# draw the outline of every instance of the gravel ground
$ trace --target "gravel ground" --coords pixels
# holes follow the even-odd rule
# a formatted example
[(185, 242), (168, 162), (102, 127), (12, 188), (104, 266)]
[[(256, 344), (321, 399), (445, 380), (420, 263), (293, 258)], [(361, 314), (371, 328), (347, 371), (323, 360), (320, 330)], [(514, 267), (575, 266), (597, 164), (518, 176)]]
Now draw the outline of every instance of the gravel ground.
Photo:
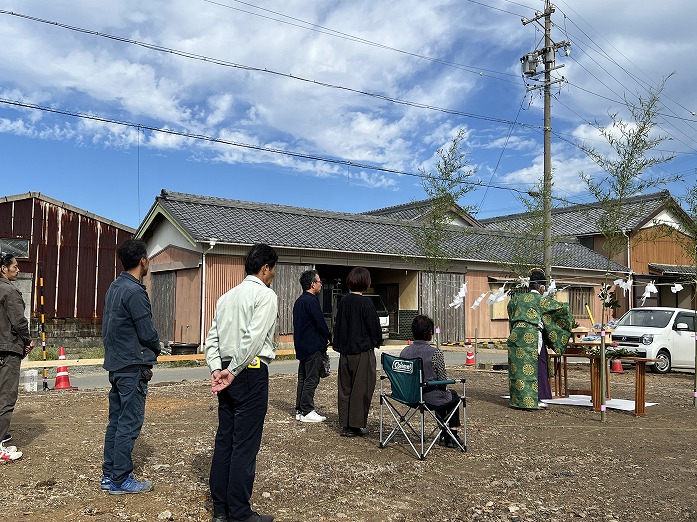
[[(597, 521), (697, 521), (697, 456), (695, 438), (697, 411), (692, 405), (692, 374), (647, 375), (647, 400), (660, 404), (647, 408), (646, 418), (636, 418), (631, 413), (608, 410), (606, 424), (589, 408), (553, 405), (547, 411), (524, 412), (507, 408), (507, 374), (458, 369), (450, 373), (467, 377), (467, 453), (436, 446), (424, 461), (418, 461), (403, 442), (378, 449), (379, 400), (376, 390), (366, 438), (340, 438), (336, 410), (336, 376), (321, 381), (316, 400), (318, 410), (328, 416), (326, 423), (307, 425), (294, 421), (295, 377), (272, 374), (270, 401), (252, 501), (256, 510), (276, 515), (276, 521), (534, 521), (559, 522), (580, 519)], [(25, 452), (23, 459), (0, 466), (2, 521), (208, 521), (211, 515), (207, 481), (216, 424), (216, 402), (203, 382), (151, 385), (145, 424), (134, 453), (136, 477), (155, 481), (155, 492), (113, 497), (99, 490), (102, 438), (108, 412), (105, 390), (21, 393), (13, 421), (13, 443)], [(633, 398), (633, 372), (612, 376), (613, 398)], [(587, 377), (587, 372), (575, 367), (569, 375), (580, 386)]]

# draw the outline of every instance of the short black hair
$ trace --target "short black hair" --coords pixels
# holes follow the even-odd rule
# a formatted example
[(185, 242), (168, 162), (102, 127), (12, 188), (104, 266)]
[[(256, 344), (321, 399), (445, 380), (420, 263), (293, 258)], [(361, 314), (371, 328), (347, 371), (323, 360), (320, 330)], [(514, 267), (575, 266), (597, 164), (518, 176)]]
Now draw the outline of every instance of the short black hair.
[(529, 288), (532, 290), (538, 290), (542, 284), (546, 286), (547, 282), (546, 275), (544, 271), (540, 269), (532, 269), (529, 273)]
[(274, 267), (278, 260), (278, 255), (272, 247), (266, 244), (254, 244), (244, 259), (245, 267), (245, 273), (248, 275), (258, 274), (264, 265), (268, 265), (270, 269)]
[(302, 290), (306, 291), (310, 289), (317, 273), (317, 270), (307, 270), (302, 273), (299, 280)]
[(350, 291), (359, 292), (365, 292), (371, 285), (371, 277), (369, 271), (363, 267), (354, 267), (349, 273), (346, 279), (346, 283)]
[(12, 260), (15, 258), (14, 254), (7, 252), (0, 252), (0, 265), (4, 266), (8, 268), (12, 265)]
[(429, 317), (425, 315), (417, 315), (412, 322), (412, 332), (414, 340), (418, 340), (431, 341), (434, 331), (434, 321)]
[(135, 239), (127, 239), (117, 248), (117, 253), (125, 271), (129, 271), (139, 265), (141, 258), (147, 258), (147, 249), (144, 241)]

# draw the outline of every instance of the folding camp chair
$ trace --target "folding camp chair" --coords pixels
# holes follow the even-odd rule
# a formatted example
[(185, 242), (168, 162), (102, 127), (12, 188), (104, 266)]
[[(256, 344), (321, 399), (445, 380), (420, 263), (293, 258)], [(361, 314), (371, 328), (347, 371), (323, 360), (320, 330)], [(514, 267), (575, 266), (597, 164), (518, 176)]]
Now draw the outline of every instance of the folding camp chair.
[[(380, 379), (380, 438), (379, 447), (383, 448), (399, 434), (403, 435), (419, 459), (423, 460), (438, 440), (441, 432), (447, 434), (463, 452), (466, 451), (466, 411), (465, 378), (439, 381), (424, 381), (422, 358), (407, 359), (393, 356), (383, 352), (381, 356), (382, 368)], [(460, 399), (448, 413), (441, 418), (436, 414), (433, 407), (426, 404), (423, 398), (424, 389), (435, 386), (453, 384), (459, 382), (463, 383), (463, 390)], [(460, 407), (462, 407), (462, 442), (456, 438), (448, 425), (450, 420)], [(395, 424), (390, 433), (383, 437), (385, 410), (389, 412)], [(384, 384), (386, 378), (390, 383), (390, 392), (386, 391)], [(418, 446), (414, 445), (418, 438)], [(413, 426), (418, 420), (418, 426)]]

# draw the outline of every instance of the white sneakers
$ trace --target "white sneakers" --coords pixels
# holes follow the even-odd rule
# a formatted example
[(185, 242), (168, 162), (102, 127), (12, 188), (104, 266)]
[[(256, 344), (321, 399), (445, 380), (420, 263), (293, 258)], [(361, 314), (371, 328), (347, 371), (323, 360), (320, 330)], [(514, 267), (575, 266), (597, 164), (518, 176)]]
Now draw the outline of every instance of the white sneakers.
[(310, 423), (317, 423), (325, 421), (327, 417), (317, 414), (316, 410), (312, 410), (312, 411), (305, 415), (297, 414), (295, 418), (301, 422)]
[(15, 446), (4, 446), (4, 444), (0, 444), (0, 463), (5, 463), (9, 461), (13, 461), (18, 459), (22, 457), (22, 452), (18, 451)]

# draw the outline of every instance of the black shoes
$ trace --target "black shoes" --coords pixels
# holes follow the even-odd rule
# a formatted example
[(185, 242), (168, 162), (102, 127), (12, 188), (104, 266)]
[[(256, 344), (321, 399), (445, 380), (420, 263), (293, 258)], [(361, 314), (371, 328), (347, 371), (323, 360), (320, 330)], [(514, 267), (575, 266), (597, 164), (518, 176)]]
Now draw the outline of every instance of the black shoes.
[(248, 518), (243, 520), (223, 518), (217, 519), (219, 518), (214, 518), (212, 522), (274, 522), (274, 516), (270, 515), (261, 515), (255, 512), (251, 512), (253, 513)]
[(346, 437), (364, 436), (368, 434), (367, 428), (363, 428), (343, 427), (341, 430), (340, 435)]
[[(447, 434), (441, 434), (440, 439), (439, 437), (438, 445), (449, 448), (455, 448), (460, 449), (460, 446)], [(455, 438), (464, 448), (464, 443), (458, 436), (457, 432), (452, 432)]]

